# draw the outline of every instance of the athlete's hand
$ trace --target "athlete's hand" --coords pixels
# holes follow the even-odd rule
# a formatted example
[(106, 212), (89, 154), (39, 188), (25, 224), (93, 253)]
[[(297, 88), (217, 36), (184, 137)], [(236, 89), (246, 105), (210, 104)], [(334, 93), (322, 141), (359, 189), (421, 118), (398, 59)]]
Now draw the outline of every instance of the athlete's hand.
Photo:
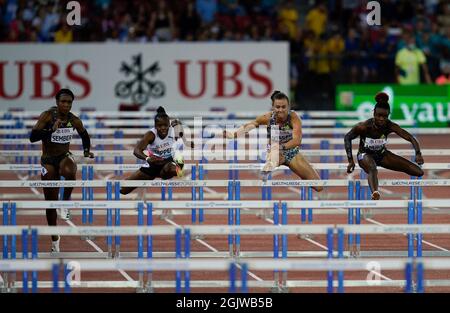
[(171, 121), (171, 126), (174, 127), (178, 125), (179, 125), (183, 124), (177, 119), (175, 119)]
[(94, 158), (94, 153), (93, 152), (85, 151), (84, 153), (84, 157), (93, 158)]
[(350, 160), (347, 167), (347, 173), (352, 173), (355, 168), (355, 164), (353, 160)]
[(62, 122), (60, 119), (57, 119), (54, 124), (52, 128), (53, 132), (57, 130), (60, 126)]
[(236, 138), (236, 133), (229, 132), (225, 130), (223, 132), (223, 137), (228, 139), (232, 139)]
[(175, 136), (179, 138), (183, 137), (183, 130), (182, 123), (178, 120), (176, 119), (171, 121), (171, 127), (175, 128), (174, 129)]
[(156, 162), (160, 162), (164, 160), (162, 157), (154, 155), (155, 154), (150, 154), (146, 159), (146, 161), (150, 164)]
[(424, 164), (424, 160), (421, 154), (422, 153), (418, 153), (417, 155), (416, 153), (415, 160), (418, 165), (420, 165)]

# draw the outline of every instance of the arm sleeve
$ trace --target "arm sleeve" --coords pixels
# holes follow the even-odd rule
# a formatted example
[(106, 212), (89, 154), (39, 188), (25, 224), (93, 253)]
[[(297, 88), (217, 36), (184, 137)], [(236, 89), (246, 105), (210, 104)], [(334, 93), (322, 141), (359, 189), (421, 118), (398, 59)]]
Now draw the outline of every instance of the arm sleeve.
[(51, 134), (51, 131), (43, 129), (42, 130), (34, 129), (31, 132), (30, 137), (30, 141), (33, 142), (37, 142), (37, 141), (45, 139), (50, 138)]
[(353, 159), (352, 150), (352, 141), (350, 137), (351, 136), (346, 135), (344, 138), (344, 144), (347, 157), (348, 160), (352, 160)]
[(83, 151), (85, 152), (89, 152), (90, 150), (90, 138), (88, 133), (86, 129), (80, 134), (79, 134), (81, 138), (83, 147)]

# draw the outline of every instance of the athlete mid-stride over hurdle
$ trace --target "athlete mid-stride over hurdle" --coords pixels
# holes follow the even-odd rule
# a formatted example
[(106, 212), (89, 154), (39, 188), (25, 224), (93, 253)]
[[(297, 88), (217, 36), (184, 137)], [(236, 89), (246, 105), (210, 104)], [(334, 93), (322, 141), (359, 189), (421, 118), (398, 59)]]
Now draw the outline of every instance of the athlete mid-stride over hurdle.
[[(381, 166), (387, 169), (406, 173), (406, 174), (419, 177), (423, 176), (424, 172), (417, 164), (422, 165), (424, 162), (420, 149), (418, 141), (412, 135), (388, 118), (390, 112), (389, 97), (386, 93), (380, 92), (375, 97), (376, 102), (373, 117), (354, 126), (345, 136), (345, 146), (348, 162), (347, 173), (353, 172), (355, 165), (352, 154), (352, 140), (360, 136), (360, 141), (357, 156), (358, 162), (360, 166), (368, 175), (368, 181), (372, 194), (372, 199), (376, 200), (380, 199), (380, 194), (378, 190), (378, 177), (377, 166)], [(404, 139), (411, 142), (415, 150), (415, 164), (404, 158), (393, 153), (386, 149), (387, 137), (392, 132)]]
[[(268, 174), (278, 166), (285, 165), (289, 167), (296, 175), (305, 180), (320, 180), (320, 177), (316, 171), (304, 157), (300, 151), (302, 132), (301, 120), (294, 110), (291, 112), (289, 98), (283, 93), (277, 90), (271, 94), (272, 107), (272, 111), (258, 117), (253, 121), (243, 125), (234, 132), (230, 132), (224, 131), (224, 136), (229, 139), (237, 138), (242, 133), (247, 133), (261, 125), (266, 125), (269, 142), (267, 154), (267, 159), (262, 171), (263, 177), (265, 180)], [(312, 186), (312, 188), (319, 192), (323, 190), (323, 186)]]
[[(182, 138), (184, 144), (188, 145), (193, 148), (193, 142), (187, 140), (184, 135), (183, 128), (179, 120), (173, 120), (170, 123), (170, 118), (166, 113), (164, 108), (160, 106), (157, 110), (157, 113), (154, 118), (154, 127), (146, 133), (136, 146), (133, 153), (138, 158), (147, 162), (138, 170), (125, 180), (153, 180), (158, 177), (166, 180), (176, 176), (183, 177), (183, 173), (184, 161), (182, 155), (177, 151), (178, 139)], [(133, 191), (137, 187), (121, 187), (120, 193), (126, 195)], [(146, 156), (145, 152), (149, 153)]]
[[(60, 89), (55, 96), (56, 102), (56, 106), (52, 107), (41, 114), (36, 124), (33, 128), (30, 135), (30, 142), (42, 141), (41, 174), (41, 180), (60, 180), (61, 175), (67, 180), (76, 180), (77, 165), (69, 149), (74, 130), (77, 131), (82, 141), (84, 157), (90, 158), (94, 158), (94, 154), (90, 150), (90, 137), (81, 120), (71, 112), (72, 104), (75, 97), (71, 90), (67, 89)], [(59, 188), (47, 187), (43, 188), (45, 200), (58, 200)], [(46, 215), (47, 221), (49, 226), (57, 226), (57, 214), (56, 209), (46, 209)], [(60, 236), (52, 236), (51, 252), (60, 252)], [(70, 200), (73, 188), (65, 186), (62, 200)], [(69, 209), (59, 208), (60, 217), (65, 220), (70, 219), (70, 213)]]

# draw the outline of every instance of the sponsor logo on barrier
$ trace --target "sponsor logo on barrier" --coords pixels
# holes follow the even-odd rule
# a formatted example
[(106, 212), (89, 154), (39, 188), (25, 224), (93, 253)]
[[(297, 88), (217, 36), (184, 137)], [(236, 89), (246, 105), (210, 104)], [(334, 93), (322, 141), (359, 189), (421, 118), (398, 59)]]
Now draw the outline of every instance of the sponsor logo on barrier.
[(10, 165), (9, 168), (11, 170), (40, 170), (41, 168), (41, 166), (39, 165)]
[(424, 181), (418, 180), (412, 180), (410, 181), (392, 181), (392, 186), (442, 186), (449, 185), (450, 183), (449, 181), (443, 180), (435, 180), (437, 181), (431, 180)]
[(121, 164), (118, 166), (118, 170), (130, 170), (130, 169), (132, 170), (137, 169), (141, 166), (145, 165), (145, 162), (143, 165), (135, 164)]
[(88, 202), (84, 203), (76, 202), (71, 202), (61, 201), (57, 203), (50, 203), (49, 208), (109, 208), (111, 205), (108, 203)]
[[(203, 202), (186, 202), (185, 205), (186, 208), (208, 208), (225, 207), (229, 207), (231, 203), (227, 202), (223, 202), (215, 201), (206, 202), (202, 201)], [(240, 202), (233, 202), (232, 207), (242, 207), (244, 203)]]
[(165, 186), (170, 187), (203, 187), (208, 185), (206, 181), (153, 181), (151, 182), (145, 183), (141, 186), (144, 187), (161, 187)]
[[(64, 187), (76, 187), (78, 183), (74, 182), (67, 181), (61, 182), (52, 182), (38, 181), (34, 182), (30, 181), (29, 182), (25, 182), (21, 185), (26, 186), (38, 188), (41, 187), (59, 187), (62, 185), (64, 185)], [(86, 183), (81, 183), (82, 188), (85, 184)]]
[(82, 236), (88, 236), (92, 235), (93, 236), (112, 235), (116, 235), (114, 230), (112, 229), (101, 229), (99, 230), (95, 229), (92, 229), (88, 230), (79, 230), (79, 234)]
[(375, 201), (341, 201), (337, 202), (327, 201), (324, 201), (320, 202), (320, 207), (337, 207), (341, 206), (350, 207), (376, 207), (379, 202)]
[(293, 180), (292, 182), (290, 181), (270, 181), (263, 183), (263, 186), (307, 186), (311, 186), (326, 185), (326, 181), (321, 182), (301, 181)]

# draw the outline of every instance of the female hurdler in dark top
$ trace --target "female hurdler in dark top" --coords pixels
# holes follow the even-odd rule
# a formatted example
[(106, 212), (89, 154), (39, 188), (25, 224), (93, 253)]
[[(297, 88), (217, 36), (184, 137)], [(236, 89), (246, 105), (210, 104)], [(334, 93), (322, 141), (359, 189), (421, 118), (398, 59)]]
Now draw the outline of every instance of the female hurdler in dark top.
[[(388, 169), (405, 173), (412, 176), (423, 176), (424, 172), (417, 164), (421, 165), (424, 163), (417, 140), (409, 133), (403, 129), (397, 124), (389, 120), (390, 108), (388, 101), (390, 99), (386, 93), (378, 93), (375, 98), (376, 102), (374, 110), (374, 117), (358, 124), (351, 129), (345, 136), (345, 146), (348, 162), (347, 173), (351, 173), (354, 169), (355, 165), (352, 154), (352, 145), (351, 141), (359, 136), (360, 142), (357, 157), (359, 165), (368, 175), (368, 180), (372, 193), (372, 199), (377, 200), (381, 197), (378, 188), (377, 165)], [(415, 164), (406, 159), (395, 154), (386, 149), (387, 137), (392, 132), (404, 139), (412, 143), (415, 150)]]
[[(90, 138), (80, 119), (70, 112), (74, 98), (74, 94), (68, 89), (62, 89), (55, 95), (56, 105), (41, 114), (36, 124), (33, 128), (30, 137), (31, 142), (42, 140), (41, 175), (41, 180), (60, 180), (61, 175), (67, 180), (75, 180), (77, 168), (76, 164), (69, 149), (74, 130), (76, 130), (81, 138), (85, 157), (93, 158), (94, 154), (90, 150)], [(52, 188), (48, 187), (43, 189), (46, 200), (58, 200), (58, 194), (59, 188)], [(47, 209), (46, 214), (48, 225), (52, 226), (56, 226), (57, 222), (57, 213), (55, 209)], [(59, 244), (60, 240), (59, 236), (52, 236), (52, 252), (59, 252)], [(70, 219), (70, 212), (67, 208), (59, 210), (61, 218), (66, 220)], [(65, 187), (62, 201), (70, 199), (73, 188)]]

